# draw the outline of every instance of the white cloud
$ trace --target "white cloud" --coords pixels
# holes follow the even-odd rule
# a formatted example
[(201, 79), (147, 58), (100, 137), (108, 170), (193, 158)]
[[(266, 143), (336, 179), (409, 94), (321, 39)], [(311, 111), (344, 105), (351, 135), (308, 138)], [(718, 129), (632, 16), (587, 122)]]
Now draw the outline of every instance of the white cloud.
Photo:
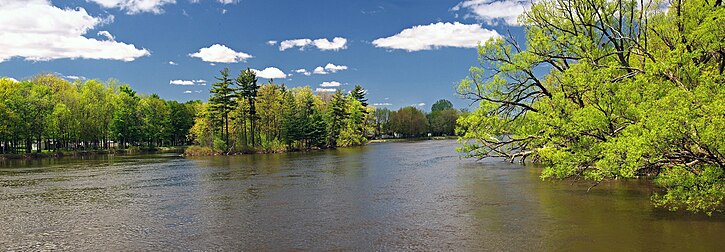
[(83, 36), (89, 31), (113, 21), (113, 16), (102, 18), (90, 16), (84, 8), (68, 9), (62, 9), (52, 5), (48, 0), (0, 0), (0, 49), (0, 63), (14, 57), (20, 57), (27, 60), (40, 61), (71, 58), (104, 59), (131, 61), (150, 54), (148, 50), (137, 48), (132, 44), (107, 40), (103, 41)]
[(457, 22), (453, 23), (447, 23), (440, 22), (432, 24), (415, 26), (406, 29), (395, 35), (390, 37), (377, 39), (372, 42), (376, 47), (405, 50), (409, 52), (423, 50), (428, 50), (443, 47), (452, 47), (475, 48), (479, 42), (484, 42), (491, 38), (495, 38), (501, 36), (494, 30), (483, 29), (479, 24), (472, 24), (468, 25)]
[(266, 42), (268, 45), (273, 46), (277, 44), (279, 42), (275, 40), (270, 40)]
[(316, 67), (313, 71), (314, 74), (322, 74), (335, 73), (335, 72), (344, 70), (348, 69), (348, 67), (343, 65), (338, 66), (331, 63), (329, 63), (323, 67), (321, 66)]
[(206, 85), (207, 80), (203, 80), (199, 79), (201, 80), (170, 80), (169, 84), (174, 85), (183, 85), (187, 86), (194, 85), (199, 85), (203, 86)]
[(324, 92), (329, 93), (334, 92), (338, 89), (332, 88), (316, 88), (315, 92), (320, 93), (320, 92)]
[(194, 85), (194, 82), (191, 80), (171, 80), (169, 83), (169, 84), (174, 85)]
[(168, 64), (171, 65), (177, 65), (179, 64), (173, 61), (169, 61)]
[(279, 50), (282, 51), (295, 47), (300, 47), (300, 50), (304, 50), (304, 48), (312, 43), (312, 40), (308, 39), (296, 39), (292, 40), (285, 40), (281, 42), (280, 43)]
[(374, 103), (373, 106), (390, 106), (393, 104), (386, 102), (382, 103)]
[(334, 50), (336, 51), (342, 49), (346, 49), (346, 47), (347, 39), (339, 37), (335, 37), (332, 41), (328, 41), (328, 40), (323, 38), (314, 40), (313, 42), (314, 46), (315, 46), (321, 50)]
[(427, 105), (424, 103), (418, 103), (417, 106), (421, 107)]
[(342, 49), (346, 49), (347, 39), (339, 37), (334, 37), (331, 41), (327, 39), (323, 38), (313, 40), (311, 39), (301, 39), (285, 40), (280, 42), (279, 50), (283, 51), (291, 48), (298, 47), (302, 50), (309, 46), (313, 46), (323, 51), (328, 50), (332, 50), (336, 51)]
[(283, 79), (287, 76), (284, 72), (279, 69), (275, 67), (268, 67), (263, 70), (251, 69), (251, 70), (255, 72), (256, 76), (263, 78), (270, 79)]
[(240, 0), (218, 0), (219, 3), (226, 4), (233, 4), (238, 2)]
[(182, 93), (186, 94), (190, 94), (193, 92), (190, 90), (186, 90)]
[(115, 41), (115, 37), (109, 32), (104, 30), (103, 31), (99, 31), (97, 34), (97, 35), (106, 37), (109, 41)]
[(82, 76), (69, 75), (65, 76), (62, 76), (68, 79), (75, 80), (80, 80), (78, 79), (82, 80), (86, 79), (86, 78)]
[(327, 74), (327, 73), (323, 67), (319, 66), (317, 67), (313, 70), (314, 75), (315, 74)]
[(206, 62), (225, 63), (236, 63), (253, 57), (254, 56), (241, 52), (237, 52), (226, 46), (218, 44), (215, 44), (211, 46), (206, 48), (202, 48), (197, 52), (190, 54), (188, 56), (199, 58)]
[(118, 8), (127, 12), (127, 14), (135, 14), (143, 12), (150, 12), (155, 14), (159, 14), (163, 13), (162, 6), (168, 4), (174, 4), (177, 2), (174, 0), (87, 0), (87, 1), (96, 3), (104, 8)]
[(466, 14), (465, 13), (464, 18), (470, 18), (472, 17), (480, 21), (483, 21), (491, 25), (494, 25), (501, 21), (509, 25), (519, 25), (517, 19), (521, 14), (530, 9), (531, 5), (531, 0), (466, 0), (451, 8), (452, 11), (459, 11), (462, 9), (466, 9), (470, 12)]
[(343, 65), (338, 66), (331, 63), (329, 63), (324, 67), (326, 71), (333, 73), (344, 70), (348, 69), (348, 67)]
[(342, 84), (336, 81), (331, 81), (329, 82), (324, 82), (320, 84), (320, 87), (338, 87)]
[(298, 70), (294, 70), (294, 72), (299, 73), (301, 73), (306, 76), (311, 76), (309, 75), (313, 74), (305, 69), (296, 69)]
[(0, 77), (0, 79), (6, 79), (11, 81), (12, 82), (18, 82), (18, 80), (14, 78), (10, 77)]

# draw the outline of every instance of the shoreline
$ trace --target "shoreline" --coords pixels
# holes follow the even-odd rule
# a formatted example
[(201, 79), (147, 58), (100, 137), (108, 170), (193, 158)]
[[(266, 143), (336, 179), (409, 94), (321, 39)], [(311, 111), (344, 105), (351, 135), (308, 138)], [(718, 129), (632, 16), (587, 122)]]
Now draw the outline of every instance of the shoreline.
[[(101, 150), (73, 151), (65, 151), (33, 153), (0, 154), (0, 161), (25, 160), (57, 159), (64, 158), (75, 158), (90, 157), (104, 155), (127, 155), (131, 156), (136, 155), (167, 153), (177, 153), (184, 157), (232, 156), (239, 155), (262, 154), (274, 154), (317, 151), (325, 149), (300, 150), (267, 150), (245, 151), (225, 153), (212, 151), (210, 148), (195, 146), (156, 147), (152, 149), (144, 148), (119, 149)], [(458, 139), (458, 136), (448, 136), (444, 137), (441, 136), (437, 137), (400, 138), (378, 139), (369, 140), (366, 144), (386, 143), (395, 142), (409, 142)], [(357, 147), (357, 146), (338, 147), (338, 148)], [(192, 149), (192, 152), (187, 151)]]
[(183, 154), (185, 150), (189, 146), (175, 146), (173, 147), (166, 147), (142, 148), (120, 149), (97, 150), (75, 151), (62, 151), (50, 152), (16, 153), (12, 154), (8, 153), (4, 154), (0, 154), (0, 161), (25, 160), (57, 159), (64, 158), (74, 158), (89, 157), (105, 155), (139, 155), (148, 154), (171, 153), (176, 153)]

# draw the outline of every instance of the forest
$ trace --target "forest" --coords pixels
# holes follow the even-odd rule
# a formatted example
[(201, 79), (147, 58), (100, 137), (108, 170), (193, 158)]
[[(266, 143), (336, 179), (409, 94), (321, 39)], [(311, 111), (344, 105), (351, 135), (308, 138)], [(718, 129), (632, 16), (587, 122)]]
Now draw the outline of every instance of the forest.
[(357, 84), (350, 92), (314, 92), (309, 86), (289, 88), (272, 80), (259, 86), (254, 71), (242, 70), (237, 77), (231, 78), (228, 69), (224, 69), (211, 88), (209, 102), (193, 101), (182, 103), (171, 100), (165, 100), (154, 94), (149, 95), (139, 94), (127, 84), (121, 84), (116, 80), (101, 81), (91, 80), (70, 82), (54, 74), (40, 74), (21, 82), (10, 78), (0, 78), (0, 138), (0, 154), (42, 153), (111, 152), (155, 151), (158, 147), (184, 146), (188, 155), (201, 155), (293, 151), (361, 145), (372, 139), (390, 137), (409, 137), (454, 135), (456, 121), (461, 112), (454, 109), (450, 100), (441, 100), (433, 105), (431, 114), (414, 107), (405, 107), (395, 112), (385, 108), (377, 109), (367, 103), (366, 90)]
[(642, 1), (622, 0), (566, 1), (535, 1), (531, 9), (519, 18), (526, 31), (525, 44), (519, 44), (511, 35), (491, 40), (480, 45), (478, 50), (479, 66), (471, 68), (469, 77), (460, 82), (458, 94), (479, 103), (479, 107), (459, 120), (459, 132), (463, 134), (461, 151), (475, 158), (500, 157), (512, 161), (532, 161), (545, 164), (541, 178), (590, 180), (594, 186), (605, 180), (640, 178), (651, 178), (658, 187), (651, 199), (655, 205), (673, 210), (682, 209), (710, 214), (715, 211), (722, 211), (725, 194), (725, 89), (725, 10), (720, 1), (695, 0), (689, 1)]
[(427, 135), (453, 135), (459, 111), (454, 109), (450, 101), (442, 100), (434, 104), (432, 112), (427, 115), (422, 111), (414, 107), (404, 107), (397, 111), (372, 106), (367, 103), (366, 92), (359, 84), (347, 93), (339, 89), (332, 93), (326, 92), (315, 92), (308, 86), (289, 88), (272, 80), (260, 85), (254, 71), (249, 69), (241, 70), (236, 77), (231, 77), (229, 69), (224, 68), (211, 88), (209, 102), (201, 105), (190, 132), (190, 137), (196, 145), (186, 150), (188, 155), (207, 155), (217, 153), (277, 152), (332, 148), (362, 145), (367, 143), (369, 139), (388, 137), (417, 137)]
[(192, 102), (182, 103), (164, 100), (156, 95), (139, 95), (127, 85), (122, 85), (113, 79), (105, 83), (95, 80), (70, 82), (53, 74), (41, 74), (30, 79), (19, 82), (9, 78), (0, 78), (0, 124), (0, 153), (17, 153), (73, 151), (124, 149), (131, 147), (135, 149), (158, 146), (174, 146), (185, 145), (189, 143), (187, 136), (201, 102)]

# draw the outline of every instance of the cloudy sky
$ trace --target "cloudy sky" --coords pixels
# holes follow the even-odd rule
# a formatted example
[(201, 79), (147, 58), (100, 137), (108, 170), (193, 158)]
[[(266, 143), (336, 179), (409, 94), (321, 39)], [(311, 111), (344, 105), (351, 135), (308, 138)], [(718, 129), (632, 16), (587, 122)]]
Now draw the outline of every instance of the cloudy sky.
[(522, 29), (517, 25), (516, 16), (525, 10), (529, 1), (503, 0), (421, 0), (355, 1), (332, 0), (328, 1), (214, 0), (0, 0), (0, 75), (24, 80), (38, 73), (56, 73), (68, 79), (119, 79), (141, 93), (155, 93), (165, 98), (183, 101), (209, 98), (208, 90), (219, 70), (228, 67), (236, 75), (241, 69), (255, 69), (262, 83), (272, 78), (291, 87), (309, 85), (315, 90), (350, 89), (357, 83), (368, 89), (369, 103), (394, 109), (404, 106), (414, 105), (429, 110), (432, 103), (442, 98), (451, 100), (458, 108), (469, 104), (455, 96), (455, 84), (467, 75), (470, 67), (477, 64), (475, 48), (479, 41), (510, 33), (519, 38)]

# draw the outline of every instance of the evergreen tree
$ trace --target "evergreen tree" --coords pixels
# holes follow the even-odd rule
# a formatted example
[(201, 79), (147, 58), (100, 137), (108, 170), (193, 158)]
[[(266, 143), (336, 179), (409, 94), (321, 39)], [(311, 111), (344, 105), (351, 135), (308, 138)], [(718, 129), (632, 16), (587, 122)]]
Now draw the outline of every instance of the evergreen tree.
[(231, 87), (232, 81), (229, 77), (229, 72), (228, 68), (225, 68), (220, 71), (221, 77), (214, 77), (219, 81), (212, 85), (210, 92), (213, 95), (208, 99), (211, 104), (211, 109), (214, 113), (216, 115), (222, 119), (222, 129), (223, 139), (228, 149), (229, 145), (229, 113), (233, 110), (233, 106), (235, 101), (235, 90)]

